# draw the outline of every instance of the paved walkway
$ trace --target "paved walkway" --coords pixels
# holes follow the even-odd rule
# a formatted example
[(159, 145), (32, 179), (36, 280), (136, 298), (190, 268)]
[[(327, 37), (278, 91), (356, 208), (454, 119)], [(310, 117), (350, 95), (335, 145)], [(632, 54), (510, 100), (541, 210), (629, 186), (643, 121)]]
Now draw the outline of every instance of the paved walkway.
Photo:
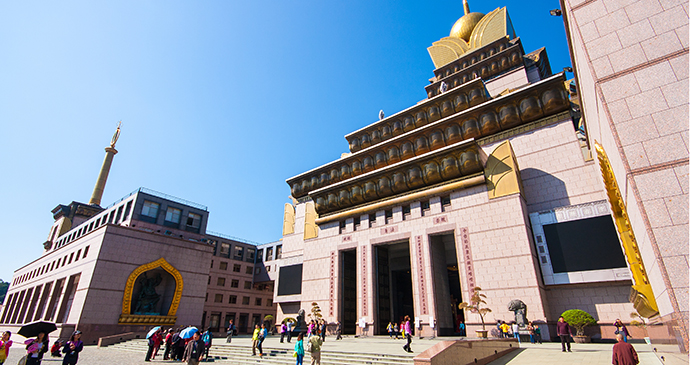
[[(489, 364), (491, 365), (556, 364), (593, 365), (598, 364), (611, 364), (611, 344), (572, 344), (572, 353), (562, 353), (560, 347), (560, 343), (545, 343), (541, 345), (534, 345), (522, 343), (520, 349)], [(341, 341), (333, 341), (334, 337), (328, 337), (323, 351), (341, 351), (371, 353), (381, 353), (385, 352), (393, 354), (402, 353), (403, 340), (394, 340), (381, 336), (361, 338), (348, 337)], [(108, 348), (98, 348), (94, 346), (86, 346), (80, 357), (79, 364), (88, 365), (134, 364), (173, 363), (170, 361), (155, 360), (150, 363), (143, 362), (144, 353), (139, 353)], [(640, 358), (640, 365), (662, 365), (653, 352), (645, 344), (634, 344)], [(9, 356), (5, 364), (14, 365), (25, 353), (20, 336), (12, 335), (13, 339), (17, 344), (11, 348)], [(413, 344), (414, 353), (419, 353), (438, 342), (438, 339), (414, 339)], [(278, 337), (271, 336), (266, 340), (265, 347), (291, 349), (294, 344), (280, 344)], [(232, 344), (251, 346), (251, 340), (247, 337), (233, 338)], [(52, 358), (48, 355), (44, 360), (43, 364), (54, 365), (61, 364), (62, 359)], [(224, 346), (225, 339), (214, 339), (214, 346)], [(226, 361), (215, 361), (221, 363), (231, 363), (231, 359)]]

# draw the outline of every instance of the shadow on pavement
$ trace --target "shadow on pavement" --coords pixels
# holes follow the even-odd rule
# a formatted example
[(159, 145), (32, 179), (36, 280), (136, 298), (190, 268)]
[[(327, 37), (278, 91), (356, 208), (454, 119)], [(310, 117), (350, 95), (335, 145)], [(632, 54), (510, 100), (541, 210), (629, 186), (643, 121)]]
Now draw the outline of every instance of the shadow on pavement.
[(505, 365), (525, 350), (526, 349), (520, 348), (516, 350), (515, 350), (504, 356), (487, 364), (488, 365)]

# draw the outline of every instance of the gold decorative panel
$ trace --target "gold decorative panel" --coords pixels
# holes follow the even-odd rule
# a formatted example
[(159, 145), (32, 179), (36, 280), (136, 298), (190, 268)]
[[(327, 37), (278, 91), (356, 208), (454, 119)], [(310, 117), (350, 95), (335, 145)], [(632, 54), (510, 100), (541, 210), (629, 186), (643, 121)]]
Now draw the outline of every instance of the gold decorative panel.
[(641, 255), (634, 233), (631, 228), (626, 206), (624, 202), (607, 155), (603, 147), (598, 142), (594, 142), (601, 171), (614, 219), (622, 246), (631, 271), (634, 283), (632, 287), (630, 299), (638, 313), (644, 317), (648, 318), (658, 314), (658, 307), (655, 298)]
[(488, 156), (487, 162), (484, 171), (490, 200), (491, 199), (522, 192), (521, 183), (521, 179), (519, 173), (519, 168), (511, 145), (509, 141), (505, 141), (495, 148), (492, 153)]
[[(145, 264), (138, 267), (130, 274), (127, 280), (123, 296), (122, 311), (120, 318), (119, 324), (133, 324), (132, 321), (150, 321), (148, 322), (138, 322), (135, 324), (154, 324), (150, 322), (155, 320), (162, 321), (169, 320), (175, 316), (180, 303), (184, 284), (182, 276), (179, 271), (167, 262), (163, 257), (155, 261)], [(172, 275), (175, 280), (175, 292), (167, 316), (136, 315), (131, 314), (131, 308), (134, 285), (138, 277), (145, 272), (158, 268), (159, 267)], [(155, 318), (145, 319), (149, 317)]]
[(316, 212), (314, 202), (306, 202), (305, 205), (305, 212), (304, 235), (304, 240), (318, 237), (318, 228), (315, 222), (318, 217)]
[(283, 236), (294, 233), (295, 217), (295, 209), (293, 205), (289, 203), (286, 203), (284, 208), (283, 235)]

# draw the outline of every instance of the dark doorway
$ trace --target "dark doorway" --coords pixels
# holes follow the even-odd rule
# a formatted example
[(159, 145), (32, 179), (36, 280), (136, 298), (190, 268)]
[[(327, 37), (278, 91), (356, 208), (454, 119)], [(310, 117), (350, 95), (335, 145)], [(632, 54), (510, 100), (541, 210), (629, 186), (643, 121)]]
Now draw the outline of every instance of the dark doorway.
[(409, 241), (377, 246), (375, 250), (376, 289), (377, 327), (377, 334), (387, 334), (386, 328), (389, 322), (400, 323), (405, 315), (414, 316), (414, 310), (411, 271), (409, 248)]
[(436, 330), (438, 336), (448, 336), (460, 334), (458, 327), (459, 323), (464, 323), (464, 313), (456, 307), (462, 300), (456, 246), (453, 233), (430, 236), (430, 246), (436, 313), (435, 317), (436, 321)]
[(357, 310), (357, 275), (356, 250), (340, 251), (341, 259), (341, 299), (341, 314), (342, 334), (356, 334)]
[(244, 313), (241, 313), (239, 317), (239, 322), (237, 326), (238, 328), (238, 332), (243, 333), (247, 333), (248, 319), (248, 314)]

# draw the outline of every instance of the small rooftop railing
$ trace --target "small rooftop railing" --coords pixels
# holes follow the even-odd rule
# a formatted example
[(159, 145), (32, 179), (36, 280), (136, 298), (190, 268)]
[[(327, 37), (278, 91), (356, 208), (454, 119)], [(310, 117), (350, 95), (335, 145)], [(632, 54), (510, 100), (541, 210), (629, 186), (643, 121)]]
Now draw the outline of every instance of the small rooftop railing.
[(208, 235), (220, 237), (239, 242), (250, 244), (256, 246), (261, 245), (261, 243), (229, 235), (217, 232), (206, 230), (206, 234)]

